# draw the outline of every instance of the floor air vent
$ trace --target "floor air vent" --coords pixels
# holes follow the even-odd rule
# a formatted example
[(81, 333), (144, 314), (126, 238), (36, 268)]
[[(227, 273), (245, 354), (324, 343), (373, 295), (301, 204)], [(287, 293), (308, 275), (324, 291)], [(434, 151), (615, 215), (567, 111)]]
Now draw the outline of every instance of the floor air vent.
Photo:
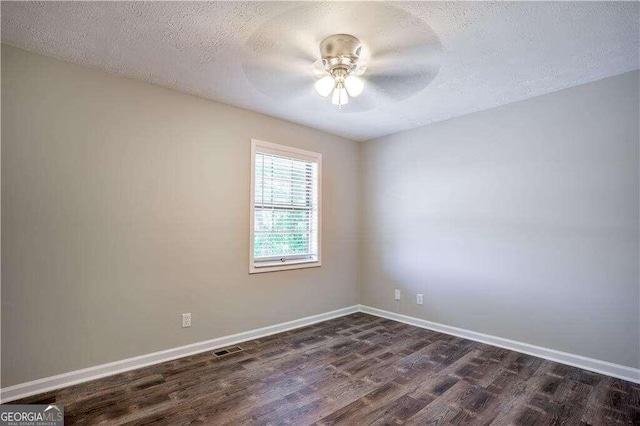
[(218, 358), (219, 358), (233, 354), (239, 352), (243, 350), (241, 347), (237, 346), (222, 349), (214, 352), (213, 354)]

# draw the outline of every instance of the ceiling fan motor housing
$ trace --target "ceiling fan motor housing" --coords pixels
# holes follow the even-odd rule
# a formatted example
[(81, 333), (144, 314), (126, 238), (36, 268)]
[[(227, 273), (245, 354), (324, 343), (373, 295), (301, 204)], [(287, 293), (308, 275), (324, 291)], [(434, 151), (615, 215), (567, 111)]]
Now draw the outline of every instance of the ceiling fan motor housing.
[(320, 52), (324, 65), (325, 70), (329, 72), (332, 76), (339, 78), (344, 78), (355, 68), (360, 56), (362, 45), (360, 41), (354, 36), (347, 34), (336, 34), (325, 38), (320, 44)]

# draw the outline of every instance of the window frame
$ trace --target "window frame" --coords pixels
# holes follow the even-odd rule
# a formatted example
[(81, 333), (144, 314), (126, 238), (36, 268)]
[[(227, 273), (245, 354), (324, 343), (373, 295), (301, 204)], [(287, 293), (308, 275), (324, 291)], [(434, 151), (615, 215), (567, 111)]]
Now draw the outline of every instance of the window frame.
[[(257, 139), (251, 139), (251, 146), (250, 208), (249, 271), (250, 274), (308, 268), (321, 267), (322, 240), (322, 154), (301, 149), (273, 143)], [(254, 257), (254, 247), (255, 193), (255, 166), (256, 154), (260, 152), (269, 153), (300, 160), (313, 162), (317, 163), (317, 258), (312, 260), (308, 259), (291, 259), (285, 262), (278, 261), (270, 262), (265, 262), (261, 265), (257, 267)]]

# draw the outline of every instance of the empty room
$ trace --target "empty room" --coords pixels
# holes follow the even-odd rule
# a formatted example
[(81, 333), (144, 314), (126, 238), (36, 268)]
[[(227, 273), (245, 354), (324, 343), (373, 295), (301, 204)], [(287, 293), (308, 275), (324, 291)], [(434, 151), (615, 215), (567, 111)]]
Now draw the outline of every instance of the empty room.
[(60, 1), (1, 1), (1, 245), (0, 426), (121, 425), (640, 425), (640, 2), (618, 2)]

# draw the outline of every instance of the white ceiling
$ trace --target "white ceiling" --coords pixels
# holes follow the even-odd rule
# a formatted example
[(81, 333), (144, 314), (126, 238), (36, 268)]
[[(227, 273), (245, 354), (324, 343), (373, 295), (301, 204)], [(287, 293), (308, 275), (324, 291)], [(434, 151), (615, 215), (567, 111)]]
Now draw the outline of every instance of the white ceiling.
[[(21, 48), (274, 116), (356, 140), (365, 140), (478, 111), (634, 70), (639, 68), (639, 2), (411, 2), (404, 3), (231, 2), (2, 2), (2, 41)], [(411, 66), (416, 56), (433, 56), (429, 78), (399, 78), (395, 85), (376, 87), (370, 76), (367, 108), (355, 103), (340, 111), (312, 93), (313, 77), (306, 72), (306, 61), (315, 61), (318, 43), (324, 36), (340, 32), (355, 34), (369, 48), (372, 67), (385, 50), (387, 65), (400, 71)], [(274, 70), (272, 74), (251, 71), (256, 66)], [(393, 58), (413, 58), (408, 62), (388, 63)], [(416, 88), (413, 95), (406, 98), (406, 87)], [(291, 91), (274, 90), (288, 86), (291, 80)], [(290, 80), (283, 86), (284, 72)]]

